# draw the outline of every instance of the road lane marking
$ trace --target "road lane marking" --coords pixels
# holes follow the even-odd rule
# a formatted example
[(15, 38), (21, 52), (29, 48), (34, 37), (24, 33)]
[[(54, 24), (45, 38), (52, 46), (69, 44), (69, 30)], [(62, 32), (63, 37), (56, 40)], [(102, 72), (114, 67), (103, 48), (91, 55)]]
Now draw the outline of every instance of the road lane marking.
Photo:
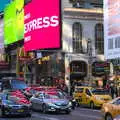
[(100, 120), (101, 118), (101, 117), (90, 115), (83, 114), (79, 114), (79, 116), (84, 117), (93, 118), (97, 120)]
[(31, 116), (36, 117), (41, 119), (52, 120), (59, 120), (61, 119), (50, 117), (51, 116), (45, 117), (47, 116), (41, 116), (38, 114), (34, 114)]
[(87, 111), (85, 110), (90, 111), (101, 112), (101, 110), (97, 110), (85, 108), (81, 108), (78, 110), (83, 110)]

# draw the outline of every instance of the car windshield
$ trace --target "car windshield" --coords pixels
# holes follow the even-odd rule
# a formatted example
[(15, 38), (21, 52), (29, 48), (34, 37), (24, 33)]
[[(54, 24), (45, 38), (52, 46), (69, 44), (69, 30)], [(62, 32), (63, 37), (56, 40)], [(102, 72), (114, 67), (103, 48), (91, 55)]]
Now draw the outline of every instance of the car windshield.
[(48, 99), (64, 99), (64, 95), (60, 93), (47, 93), (46, 95), (45, 93), (45, 98)]
[(108, 90), (100, 89), (93, 89), (92, 92), (93, 94), (98, 95), (105, 95), (109, 94), (109, 91)]
[(28, 91), (32, 94), (34, 94), (38, 91), (36, 90), (30, 89), (32, 90)]
[(16, 90), (17, 89), (21, 90), (27, 88), (27, 84), (23, 81), (17, 80), (12, 80), (11, 83), (12, 89)]
[(8, 105), (18, 104), (14, 101), (8, 100), (7, 100), (2, 101)]

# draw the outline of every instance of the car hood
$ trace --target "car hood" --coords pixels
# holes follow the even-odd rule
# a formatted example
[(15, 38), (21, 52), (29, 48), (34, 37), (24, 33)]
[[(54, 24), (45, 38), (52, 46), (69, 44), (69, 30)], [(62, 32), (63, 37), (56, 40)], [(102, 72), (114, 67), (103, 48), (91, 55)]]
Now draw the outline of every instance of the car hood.
[(107, 100), (111, 100), (111, 96), (109, 95), (94, 95), (95, 97), (99, 97), (104, 99)]
[(58, 105), (68, 105), (69, 104), (69, 100), (61, 99), (45, 99), (44, 102), (47, 103), (52, 103)]

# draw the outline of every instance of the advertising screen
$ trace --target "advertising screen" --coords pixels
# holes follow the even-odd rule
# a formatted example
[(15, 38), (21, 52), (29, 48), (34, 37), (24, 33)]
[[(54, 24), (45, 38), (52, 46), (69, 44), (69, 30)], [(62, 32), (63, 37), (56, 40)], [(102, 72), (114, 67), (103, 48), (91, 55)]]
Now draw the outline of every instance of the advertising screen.
[(3, 25), (4, 27), (3, 19), (0, 19), (0, 62), (1, 60), (1, 54), (4, 54), (4, 38)]
[(25, 51), (28, 51), (40, 49), (48, 49), (59, 48), (61, 47), (60, 40), (60, 0), (34, 0), (27, 5), (26, 5), (24, 10), (25, 14), (25, 31), (24, 36), (25, 40), (24, 43)]
[(105, 58), (108, 59), (112, 59), (119, 58), (120, 56), (120, 0), (104, 0), (104, 46), (105, 50), (104, 48)]
[(24, 9), (23, 11), (24, 4), (24, 0), (16, 0), (12, 2), (5, 8), (4, 19), (5, 24), (4, 27), (4, 33), (5, 41), (5, 45), (9, 45), (10, 44), (19, 41), (17, 40), (22, 40), (24, 36)]

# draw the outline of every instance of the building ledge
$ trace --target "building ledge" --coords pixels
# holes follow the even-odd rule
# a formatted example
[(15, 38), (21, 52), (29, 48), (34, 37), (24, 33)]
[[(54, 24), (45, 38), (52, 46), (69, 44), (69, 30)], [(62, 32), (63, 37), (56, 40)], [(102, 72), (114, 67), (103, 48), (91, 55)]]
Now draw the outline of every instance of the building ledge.
[(102, 21), (103, 19), (103, 9), (97, 8), (99, 9), (91, 8), (93, 9), (79, 8), (64, 8), (64, 18), (69, 19), (74, 19), (89, 20), (98, 20)]

